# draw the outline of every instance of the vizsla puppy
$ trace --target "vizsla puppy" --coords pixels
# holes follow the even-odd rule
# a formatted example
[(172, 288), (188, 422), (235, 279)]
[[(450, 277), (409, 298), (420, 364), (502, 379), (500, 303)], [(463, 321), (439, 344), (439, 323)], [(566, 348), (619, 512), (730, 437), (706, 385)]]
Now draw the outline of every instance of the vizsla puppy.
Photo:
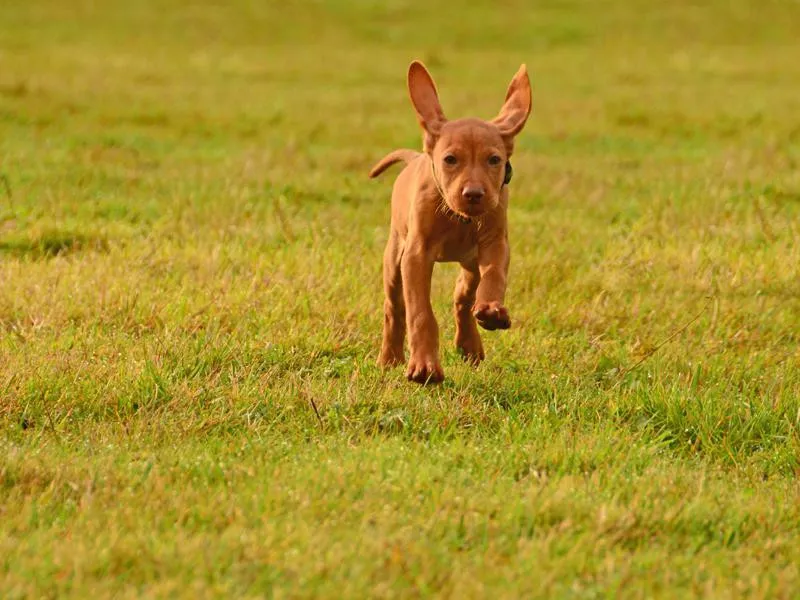
[(461, 269), (454, 295), (455, 343), (465, 360), (476, 366), (485, 356), (476, 323), (487, 330), (508, 329), (511, 323), (504, 301), (509, 263), (509, 248), (507, 227), (508, 183), (511, 176), (510, 162), (515, 136), (523, 129), (531, 109), (531, 89), (526, 67), (522, 65), (512, 80), (499, 116), (489, 122), (472, 118), (448, 121), (441, 107), (434, 82), (422, 63), (414, 61), (408, 69), (408, 86), (411, 100), (423, 131), (423, 153), (402, 149), (391, 152), (373, 167), (369, 177), (376, 177), (393, 164), (403, 161), (407, 165), (398, 176), (393, 187), (391, 230), (383, 261), (385, 295), (383, 341), (378, 363), (383, 366), (393, 366), (404, 362), (404, 338), (407, 327), (409, 335), (410, 356), (406, 378), (419, 383), (442, 382), (444, 375), (440, 364), (438, 327), (430, 301), (432, 269), (435, 262), (459, 262)]

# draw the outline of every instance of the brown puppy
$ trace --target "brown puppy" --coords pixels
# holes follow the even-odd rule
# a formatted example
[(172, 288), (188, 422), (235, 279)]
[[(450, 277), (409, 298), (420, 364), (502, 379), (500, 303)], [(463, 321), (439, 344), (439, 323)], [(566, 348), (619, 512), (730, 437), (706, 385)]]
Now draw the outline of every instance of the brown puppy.
[(508, 182), (511, 174), (509, 160), (513, 150), (514, 137), (523, 129), (531, 109), (531, 88), (525, 65), (521, 66), (511, 82), (500, 114), (490, 122), (472, 118), (447, 121), (440, 104), (435, 84), (423, 64), (415, 60), (408, 70), (408, 86), (411, 100), (424, 134), (423, 153), (403, 149), (392, 152), (373, 167), (369, 177), (375, 177), (397, 162), (408, 163), (397, 178), (393, 187), (391, 230), (383, 261), (385, 294), (383, 341), (378, 363), (383, 366), (393, 366), (404, 362), (404, 341), (406, 326), (409, 333), (410, 358), (406, 378), (420, 383), (441, 382), (444, 376), (438, 357), (439, 345), (438, 326), (430, 303), (431, 281), (434, 262), (459, 262), (461, 269), (454, 295), (455, 343), (465, 360), (477, 366), (485, 357), (476, 322), (488, 330), (510, 328), (509, 313), (503, 304), (509, 263), (509, 247), (507, 230)]

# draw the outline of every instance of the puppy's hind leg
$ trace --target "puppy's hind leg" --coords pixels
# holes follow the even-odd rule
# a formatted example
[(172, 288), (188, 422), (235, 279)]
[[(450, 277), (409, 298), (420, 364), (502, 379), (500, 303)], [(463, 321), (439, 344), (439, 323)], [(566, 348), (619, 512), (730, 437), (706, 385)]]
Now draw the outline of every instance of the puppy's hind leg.
[(389, 367), (405, 363), (404, 346), (406, 327), (406, 319), (401, 270), (401, 261), (403, 250), (403, 243), (397, 234), (393, 231), (390, 236), (385, 250), (383, 262), (383, 275), (385, 296), (384, 307), (384, 319), (382, 349), (378, 361), (379, 366)]
[(454, 314), (456, 325), (455, 345), (465, 361), (476, 366), (485, 358), (484, 351), (475, 318), (472, 313), (477, 288), (480, 281), (480, 275), (477, 262), (462, 264), (461, 269), (454, 292)]

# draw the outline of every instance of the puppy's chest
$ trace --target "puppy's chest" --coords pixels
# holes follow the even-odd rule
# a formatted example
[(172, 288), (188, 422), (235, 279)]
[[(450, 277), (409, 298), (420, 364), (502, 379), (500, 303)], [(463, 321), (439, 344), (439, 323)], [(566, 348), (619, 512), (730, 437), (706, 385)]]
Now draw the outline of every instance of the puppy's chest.
[(467, 262), (477, 257), (478, 242), (476, 225), (472, 224), (458, 224), (446, 232), (442, 240), (439, 252), (436, 258), (436, 262)]

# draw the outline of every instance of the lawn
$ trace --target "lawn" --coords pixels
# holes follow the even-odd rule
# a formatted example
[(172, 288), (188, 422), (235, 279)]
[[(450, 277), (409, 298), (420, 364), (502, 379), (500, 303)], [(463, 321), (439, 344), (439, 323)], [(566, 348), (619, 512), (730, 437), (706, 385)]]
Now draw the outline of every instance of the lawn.
[[(800, 581), (800, 3), (789, 0), (468, 2), (349, 1), (8, 0), (0, 4), (0, 595), (4, 598), (275, 598), (796, 597)], [(381, 258), (389, 224), (390, 175), (374, 182), (365, 176), (375, 161), (395, 147), (420, 147), (421, 136), (405, 90), (405, 68), (416, 57), (431, 68), (448, 116), (495, 116), (513, 72), (527, 62), (533, 86), (533, 113), (516, 146), (509, 216), (512, 259), (507, 300), (514, 324), (508, 332), (484, 332), (487, 361), (476, 370), (462, 363), (452, 344), (451, 298), (457, 267), (437, 265), (432, 298), (442, 331), (445, 383), (427, 388), (408, 383), (401, 368), (383, 372), (376, 366), (382, 320)]]

